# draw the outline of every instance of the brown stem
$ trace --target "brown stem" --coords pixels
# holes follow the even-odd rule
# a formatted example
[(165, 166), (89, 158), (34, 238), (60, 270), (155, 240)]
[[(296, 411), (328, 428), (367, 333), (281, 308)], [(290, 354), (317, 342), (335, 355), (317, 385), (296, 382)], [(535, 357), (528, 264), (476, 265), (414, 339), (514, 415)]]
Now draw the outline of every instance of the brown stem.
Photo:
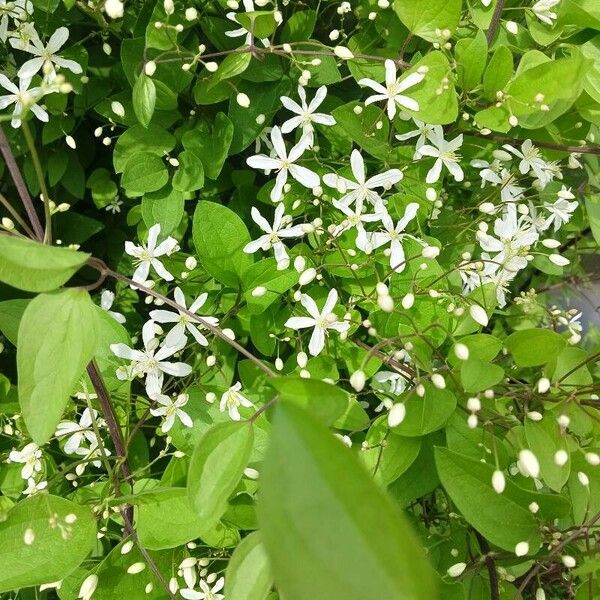
[(44, 230), (35, 209), (28, 190), (7, 139), (0, 124), (0, 151), (5, 161), (18, 192), (36, 236), (39, 241), (44, 240)]
[(495, 38), (500, 21), (502, 11), (503, 11), (506, 0), (497, 0), (493, 15), (491, 20), (490, 25), (486, 33), (486, 36), (488, 47), (491, 46)]
[(479, 532), (475, 531), (476, 537), (481, 550), (484, 554), (484, 559), (488, 572), (490, 584), (490, 600), (500, 600), (498, 578), (494, 559), (487, 541)]

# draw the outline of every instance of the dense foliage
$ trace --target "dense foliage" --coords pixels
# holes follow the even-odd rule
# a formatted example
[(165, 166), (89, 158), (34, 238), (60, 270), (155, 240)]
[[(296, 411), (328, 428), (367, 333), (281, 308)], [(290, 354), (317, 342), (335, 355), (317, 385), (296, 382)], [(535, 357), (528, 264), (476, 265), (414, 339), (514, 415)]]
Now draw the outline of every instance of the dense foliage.
[[(5, 598), (271, 600), (598, 599), (600, 595), (600, 411), (597, 261), (600, 226), (599, 132), (600, 118), (600, 3), (596, 0), (376, 0), (330, 1), (0, 0), (0, 333), (0, 592)], [(586, 321), (577, 288), (592, 297)]]

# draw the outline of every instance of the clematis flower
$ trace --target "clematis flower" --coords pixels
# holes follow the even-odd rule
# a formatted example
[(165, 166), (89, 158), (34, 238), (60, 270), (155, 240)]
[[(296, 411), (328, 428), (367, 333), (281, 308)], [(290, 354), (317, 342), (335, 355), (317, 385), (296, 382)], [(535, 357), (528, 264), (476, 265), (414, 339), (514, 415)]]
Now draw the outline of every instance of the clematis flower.
[(8, 35), (9, 19), (13, 19), (13, 24), (17, 29), (20, 23), (20, 22), (27, 18), (27, 15), (33, 14), (33, 3), (29, 0), (0, 0), (0, 41), (5, 43)]
[(555, 6), (559, 4), (560, 0), (539, 0), (532, 6), (531, 10), (540, 21), (548, 25), (553, 25), (553, 23), (557, 18), (557, 13), (552, 10)]
[(162, 432), (166, 433), (171, 429), (175, 422), (177, 416), (184, 426), (189, 427), (193, 427), (193, 422), (189, 415), (181, 408), (187, 404), (189, 398), (189, 394), (179, 394), (175, 399), (163, 394), (158, 394), (152, 399), (160, 405), (158, 408), (151, 408), (150, 411), (153, 416), (157, 416), (164, 417), (161, 427)]
[(405, 141), (417, 137), (417, 142), (416, 140), (414, 159), (422, 158), (419, 152), (420, 147), (424, 145), (429, 141), (433, 141), (436, 137), (443, 136), (443, 130), (441, 125), (434, 125), (425, 123), (417, 119), (413, 119), (416, 129), (402, 134), (395, 135), (395, 138), (399, 141)]
[(329, 329), (342, 333), (346, 332), (350, 326), (349, 322), (339, 321), (337, 317), (333, 312), (338, 299), (338, 292), (333, 288), (328, 295), (322, 310), (320, 311), (312, 298), (305, 294), (301, 295), (300, 301), (302, 305), (309, 313), (310, 317), (291, 317), (286, 321), (285, 326), (293, 329), (314, 328), (309, 343), (309, 351), (312, 356), (316, 356), (323, 350), (325, 343), (325, 338)]
[(381, 212), (366, 214), (358, 210), (352, 208), (337, 200), (333, 200), (333, 205), (341, 211), (346, 217), (340, 224), (336, 226), (332, 234), (335, 238), (338, 236), (354, 227), (357, 231), (356, 246), (359, 250), (365, 251), (368, 243), (368, 235), (364, 227), (363, 223), (367, 223), (380, 221), (385, 213)]
[(279, 127), (273, 127), (271, 134), (271, 141), (277, 157), (272, 157), (261, 154), (252, 156), (247, 159), (247, 164), (252, 168), (277, 171), (276, 183), (270, 195), (272, 201), (277, 202), (281, 199), (284, 185), (287, 181), (289, 174), (304, 186), (311, 189), (319, 185), (320, 179), (318, 175), (305, 167), (295, 164), (309, 146), (309, 140), (304, 137), (291, 149), (288, 155)]
[(235, 421), (241, 420), (241, 416), (239, 412), (239, 406), (248, 407), (246, 408), (253, 407), (253, 403), (243, 396), (240, 392), (242, 386), (240, 382), (237, 382), (226, 391), (222, 395), (219, 408), (221, 412), (227, 410), (230, 418)]
[(142, 283), (147, 281), (151, 265), (158, 275), (167, 281), (172, 281), (175, 277), (168, 271), (157, 257), (165, 255), (169, 255), (178, 248), (178, 244), (176, 240), (169, 236), (164, 241), (157, 245), (157, 241), (160, 233), (161, 228), (160, 224), (156, 224), (149, 228), (147, 245), (136, 246), (132, 241), (125, 241), (125, 252), (134, 258), (134, 264), (138, 264), (132, 278), (136, 282)]
[(55, 67), (68, 69), (76, 74), (82, 73), (82, 67), (75, 61), (58, 56), (57, 53), (66, 42), (69, 36), (69, 30), (65, 27), (60, 27), (51, 36), (46, 46), (44, 46), (37, 33), (31, 36), (29, 43), (25, 47), (19, 48), (26, 52), (34, 55), (35, 57), (25, 62), (20, 68), (18, 72), (19, 77), (31, 77), (41, 69), (48, 70), (54, 70)]
[(61, 421), (57, 426), (55, 434), (56, 438), (64, 438), (69, 436), (64, 446), (64, 450), (66, 454), (74, 454), (83, 445), (86, 440), (93, 446), (98, 444), (97, 437), (93, 428), (93, 420), (95, 419), (99, 428), (105, 426), (104, 420), (98, 418), (98, 411), (94, 410), (91, 413), (88, 407), (83, 412), (78, 422), (72, 421)]
[(23, 464), (21, 475), (22, 479), (27, 480), (37, 473), (41, 472), (42, 468), (41, 460), (42, 452), (38, 445), (33, 442), (29, 442), (21, 451), (13, 450), (9, 453), (9, 461)]
[[(183, 346), (187, 341), (186, 331), (190, 333), (201, 346), (208, 346), (208, 341), (201, 331), (202, 327), (201, 323), (195, 324), (193, 319), (181, 311), (176, 311), (158, 309), (150, 312), (150, 318), (154, 321), (161, 324), (170, 323), (176, 323), (165, 337), (164, 344), (167, 346)], [(205, 303), (208, 297), (208, 293), (203, 293), (191, 304), (188, 310), (195, 314)], [(174, 291), (174, 298), (178, 305), (187, 308), (185, 296), (178, 286)], [(212, 325), (217, 326), (219, 322), (217, 318), (210, 316), (201, 316), (202, 319)]]
[[(225, 32), (225, 35), (230, 38), (245, 37), (245, 45), (251, 45), (253, 39), (253, 35), (248, 30), (243, 27)], [(255, 9), (253, 0), (243, 0), (244, 12), (253, 12), (257, 9)], [(236, 13), (232, 11), (225, 14), (227, 18), (237, 24), (239, 24), (236, 17)], [(270, 43), (268, 38), (262, 38), (260, 40), (264, 47), (269, 47)]]
[(252, 254), (260, 249), (264, 250), (273, 249), (278, 269), (281, 270), (286, 269), (289, 265), (289, 258), (285, 246), (280, 238), (289, 238), (300, 237), (305, 233), (301, 225), (291, 226), (287, 226), (288, 218), (284, 215), (285, 207), (283, 203), (279, 203), (275, 210), (273, 223), (272, 227), (260, 213), (256, 207), (252, 207), (251, 212), (252, 218), (257, 225), (266, 233), (245, 245), (243, 249), (245, 253)]
[(18, 87), (14, 84), (4, 75), (0, 73), (0, 85), (11, 94), (0, 96), (0, 111), (13, 104), (15, 105), (13, 112), (11, 123), (12, 127), (16, 128), (20, 127), (23, 113), (29, 109), (41, 122), (47, 122), (49, 119), (48, 113), (40, 106), (35, 103), (45, 94), (41, 87), (29, 87), (31, 83), (31, 77), (20, 78)]
[(301, 105), (285, 95), (281, 97), (282, 104), (290, 111), (298, 115), (289, 119), (282, 124), (281, 131), (284, 135), (299, 127), (302, 127), (303, 137), (307, 137), (311, 148), (314, 143), (314, 130), (313, 123), (329, 126), (335, 125), (336, 122), (333, 116), (322, 113), (316, 113), (317, 108), (322, 104), (327, 94), (327, 90), (326, 86), (322, 86), (317, 90), (315, 95), (311, 102), (307, 105), (306, 96), (306, 92), (304, 87), (298, 86), (298, 94), (301, 101)]
[(417, 101), (401, 93), (419, 83), (425, 78), (425, 73), (418, 71), (414, 72), (402, 79), (398, 79), (396, 65), (393, 60), (389, 59), (385, 61), (385, 87), (381, 84), (369, 78), (363, 78), (358, 81), (359, 85), (368, 87), (378, 93), (369, 97), (365, 102), (367, 105), (384, 100), (387, 100), (387, 110), (388, 118), (391, 120), (395, 117), (397, 106), (413, 111), (419, 111), (419, 105)]
[(110, 349), (118, 357), (132, 361), (133, 365), (132, 372), (134, 376), (142, 374), (146, 376), (145, 384), (147, 393), (151, 398), (161, 392), (165, 374), (180, 377), (189, 375), (192, 370), (190, 365), (180, 362), (172, 363), (165, 360), (181, 350), (185, 346), (185, 341), (175, 346), (159, 345), (159, 341), (155, 336), (155, 325), (153, 321), (149, 321), (142, 327), (143, 350), (132, 349), (124, 343), (111, 344)]
[(181, 589), (180, 592), (181, 596), (187, 600), (224, 600), (225, 596), (219, 592), (223, 589), (225, 582), (224, 578), (220, 577), (212, 587), (204, 580), (200, 580), (199, 584), (201, 591), (197, 591), (189, 588)]
[(426, 183), (433, 183), (439, 180), (443, 165), (451, 173), (456, 181), (463, 181), (464, 177), (463, 171), (459, 164), (460, 157), (457, 152), (463, 142), (463, 138), (462, 134), (458, 135), (454, 140), (448, 141), (443, 138), (443, 133), (437, 132), (432, 136), (432, 145), (426, 144), (419, 148), (419, 153), (423, 156), (427, 156), (437, 158), (433, 166), (426, 175)]
[(338, 203), (349, 205), (355, 203), (357, 212), (361, 212), (365, 200), (372, 204), (377, 212), (381, 212), (385, 210), (381, 196), (376, 190), (382, 188), (386, 191), (403, 178), (403, 173), (398, 169), (391, 169), (373, 177), (366, 179), (364, 159), (359, 151), (355, 149), (351, 154), (350, 162), (355, 181), (345, 178), (333, 173), (324, 175), (323, 180), (329, 187), (335, 188), (343, 194)]
[(126, 321), (124, 315), (118, 312), (110, 310), (114, 302), (115, 296), (114, 292), (108, 290), (104, 290), (101, 294), (100, 303), (101, 308), (114, 318), (118, 322), (122, 324)]
[[(572, 216), (572, 214), (578, 206), (578, 201), (569, 202), (567, 198), (559, 197), (555, 202), (551, 203), (545, 202), (544, 207), (550, 214), (550, 215), (546, 222), (547, 227), (553, 224), (555, 232), (564, 224), (569, 222)], [(574, 197), (572, 193), (570, 197)]]
[(390, 245), (390, 267), (396, 272), (401, 272), (406, 268), (404, 250), (402, 246), (402, 240), (407, 237), (420, 241), (413, 236), (403, 233), (408, 223), (414, 219), (417, 213), (419, 207), (419, 203), (411, 203), (407, 205), (403, 218), (399, 219), (395, 226), (389, 214), (385, 214), (381, 220), (385, 230), (382, 232), (374, 232), (369, 237), (369, 242), (373, 250), (388, 244)]
[(523, 176), (531, 172), (542, 182), (543, 186), (550, 181), (549, 174), (549, 164), (542, 157), (538, 148), (534, 146), (530, 139), (526, 139), (522, 144), (520, 150), (509, 144), (504, 144), (502, 147), (515, 156), (520, 159), (519, 166), (519, 171)]

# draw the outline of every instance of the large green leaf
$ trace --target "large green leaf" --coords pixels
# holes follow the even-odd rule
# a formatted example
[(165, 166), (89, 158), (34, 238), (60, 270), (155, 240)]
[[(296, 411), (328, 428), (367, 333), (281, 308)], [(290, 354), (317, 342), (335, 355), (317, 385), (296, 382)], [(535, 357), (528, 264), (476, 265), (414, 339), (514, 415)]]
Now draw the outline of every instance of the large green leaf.
[(243, 247), (251, 240), (246, 226), (240, 217), (227, 207), (216, 203), (203, 200), (198, 205), (194, 214), (193, 225), (193, 239), (201, 263), (205, 270), (216, 279), (232, 287), (238, 287), (242, 276), (247, 267), (253, 262), (251, 256), (243, 252)]
[(276, 408), (271, 444), (262, 469), (262, 485), (258, 508), (260, 529), (280, 594), (290, 600), (330, 600), (334, 598), (349, 600), (377, 600), (392, 598), (432, 600), (436, 598), (436, 576), (427, 563), (418, 540), (400, 512), (395, 509), (386, 494), (378, 489), (347, 448), (330, 434), (325, 427), (297, 406), (283, 403)]
[(154, 113), (156, 102), (156, 88), (153, 80), (145, 74), (141, 74), (136, 81), (133, 90), (133, 103), (134, 111), (138, 120), (144, 127), (148, 127)]
[[(38, 494), (17, 504), (6, 514), (0, 514), (0, 592), (52, 582), (65, 578), (82, 562), (94, 547), (96, 542), (96, 523), (89, 508), (81, 506), (63, 498), (45, 494)], [(25, 543), (24, 538), (26, 532), (34, 538), (31, 544)]]
[(452, 33), (458, 25), (460, 17), (462, 0), (428, 0), (424, 2), (420, 0), (394, 0), (394, 9), (402, 22), (412, 33), (431, 42), (440, 42), (439, 30), (449, 29)]
[(73, 276), (79, 268), (85, 264), (90, 255), (85, 253), (63, 248), (45, 245), (25, 239), (6, 235), (1, 235), (0, 240), (0, 281), (19, 289), (32, 292), (42, 292), (51, 291), (61, 286)]
[(253, 445), (254, 435), (252, 424), (247, 422), (229, 422), (213, 426), (200, 440), (191, 459), (188, 474), (188, 496), (196, 514), (206, 529), (213, 527), (226, 511), (227, 501), (238, 484), (247, 465)]
[(558, 354), (565, 344), (565, 340), (559, 335), (551, 330), (543, 329), (527, 329), (513, 333), (506, 339), (505, 344), (512, 355), (516, 365), (520, 367), (527, 367), (543, 365), (555, 359)]
[(242, 540), (237, 547), (229, 560), (225, 576), (225, 593), (228, 600), (264, 600), (272, 586), (272, 575), (266, 552), (262, 543), (259, 532), (253, 532)]
[(39, 295), (29, 303), (21, 320), (18, 333), (17, 356), (19, 399), (25, 424), (33, 440), (40, 445), (46, 443), (52, 436), (65, 408), (67, 402), (86, 366), (93, 357), (96, 349), (97, 337), (96, 308), (85, 289), (70, 288), (55, 293)]

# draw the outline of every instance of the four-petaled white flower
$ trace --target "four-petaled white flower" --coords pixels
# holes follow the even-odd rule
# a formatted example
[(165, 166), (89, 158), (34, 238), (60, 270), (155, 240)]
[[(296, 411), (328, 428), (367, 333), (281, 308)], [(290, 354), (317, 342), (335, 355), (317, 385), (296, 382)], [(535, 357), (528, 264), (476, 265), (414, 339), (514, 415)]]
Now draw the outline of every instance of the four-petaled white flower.
[(553, 21), (557, 19), (557, 13), (552, 10), (555, 6), (559, 4), (560, 0), (538, 0), (532, 7), (532, 11), (539, 20), (548, 25), (553, 25)]
[(57, 426), (55, 436), (59, 439), (69, 436), (64, 445), (64, 450), (66, 454), (75, 454), (87, 439), (91, 446), (95, 446), (99, 444), (93, 427), (93, 420), (95, 420), (98, 427), (102, 427), (106, 424), (103, 420), (98, 418), (98, 412), (94, 409), (91, 413), (88, 407), (83, 412), (78, 422), (72, 421), (61, 421)]
[(520, 173), (524, 175), (532, 171), (540, 181), (543, 187), (552, 179), (551, 167), (548, 162), (543, 159), (538, 148), (534, 146), (530, 139), (526, 139), (522, 144), (520, 150), (509, 144), (504, 144), (503, 147), (509, 152), (520, 159), (519, 166)]
[(390, 244), (390, 267), (396, 272), (402, 272), (406, 267), (404, 250), (402, 244), (404, 238), (409, 237), (422, 243), (416, 238), (404, 232), (408, 223), (414, 219), (417, 213), (419, 207), (419, 203), (409, 203), (406, 208), (403, 217), (399, 219), (395, 226), (389, 214), (384, 214), (382, 220), (384, 231), (380, 232), (375, 232), (369, 235), (369, 243), (372, 249), (376, 249), (387, 244)]
[(31, 77), (20, 78), (18, 87), (14, 84), (4, 75), (0, 73), (0, 85), (11, 94), (0, 96), (0, 111), (13, 104), (15, 105), (12, 116), (11, 125), (15, 128), (20, 127), (22, 118), (24, 111), (29, 110), (41, 121), (46, 122), (49, 120), (48, 113), (40, 106), (36, 103), (44, 94), (42, 87), (35, 87), (29, 88), (31, 81)]
[(100, 303), (101, 308), (114, 318), (118, 322), (122, 324), (126, 321), (124, 315), (118, 312), (110, 310), (114, 302), (115, 296), (114, 292), (107, 290), (103, 290), (101, 294)]
[(289, 226), (289, 219), (284, 215), (285, 207), (282, 202), (276, 206), (272, 227), (268, 222), (260, 213), (256, 207), (252, 207), (251, 212), (252, 218), (265, 234), (254, 240), (246, 244), (243, 249), (243, 252), (251, 254), (261, 249), (265, 251), (272, 247), (273, 249), (275, 258), (277, 262), (277, 266), (279, 270), (286, 269), (289, 265), (289, 258), (285, 246), (280, 238), (289, 238), (300, 237), (305, 233), (301, 225)]
[(36, 32), (31, 36), (29, 42), (25, 47), (18, 47), (22, 50), (35, 56), (35, 57), (25, 62), (20, 68), (18, 72), (18, 77), (31, 77), (41, 69), (45, 71), (54, 70), (54, 67), (65, 68), (77, 74), (82, 73), (82, 67), (75, 61), (58, 56), (57, 53), (66, 42), (69, 36), (69, 30), (65, 27), (60, 27), (54, 32), (45, 47)]
[(48, 484), (48, 482), (44, 480), (37, 482), (35, 480), (32, 476), (27, 481), (27, 488), (23, 491), (23, 495), (27, 496), (31, 496), (37, 493), (46, 489)]
[[(245, 45), (251, 45), (254, 36), (248, 30), (243, 27), (225, 32), (225, 36), (232, 38), (241, 37), (245, 37)], [(253, 0), (243, 0), (244, 12), (254, 12), (255, 10)], [(232, 11), (225, 14), (227, 18), (237, 24), (239, 23), (236, 17), (236, 13)], [(260, 40), (264, 47), (269, 47), (270, 43), (268, 38), (261, 38)]]
[(324, 175), (322, 180), (330, 187), (335, 188), (344, 195), (338, 201), (343, 204), (348, 205), (356, 202), (356, 212), (361, 212), (365, 199), (374, 206), (376, 212), (384, 212), (383, 200), (376, 190), (382, 188), (386, 191), (403, 178), (403, 173), (398, 169), (392, 169), (366, 179), (364, 159), (359, 151), (355, 149), (351, 154), (350, 162), (355, 181), (332, 173)]
[(417, 101), (401, 93), (419, 83), (425, 78), (425, 73), (416, 71), (402, 79), (398, 79), (397, 74), (396, 65), (393, 60), (389, 59), (385, 61), (385, 87), (381, 84), (369, 78), (363, 78), (358, 81), (359, 85), (368, 87), (378, 93), (366, 99), (365, 104), (369, 104), (385, 100), (387, 101), (387, 110), (388, 118), (391, 120), (395, 117), (397, 106), (413, 111), (419, 111), (419, 105)]
[(306, 96), (306, 92), (303, 86), (298, 86), (298, 94), (301, 101), (301, 105), (290, 98), (286, 96), (281, 97), (282, 104), (289, 110), (298, 115), (289, 119), (282, 124), (281, 128), (281, 132), (285, 134), (289, 133), (298, 127), (302, 128), (303, 137), (307, 137), (309, 142), (309, 146), (312, 147), (314, 143), (314, 130), (313, 123), (329, 126), (335, 125), (336, 122), (333, 116), (322, 113), (316, 113), (317, 108), (322, 104), (327, 94), (327, 90), (326, 86), (322, 86), (317, 90), (315, 95), (311, 102), (307, 105)]
[(150, 411), (153, 416), (157, 416), (164, 417), (161, 427), (162, 432), (166, 433), (171, 429), (175, 422), (177, 416), (184, 426), (189, 427), (193, 427), (193, 422), (189, 415), (181, 408), (187, 404), (189, 398), (189, 394), (179, 394), (175, 399), (163, 394), (157, 394), (152, 399), (160, 405), (158, 408), (151, 408)]
[(185, 344), (185, 340), (180, 344), (175, 346), (159, 345), (159, 341), (155, 336), (155, 325), (154, 321), (149, 321), (142, 327), (143, 350), (132, 349), (124, 343), (111, 344), (110, 349), (117, 356), (132, 361), (132, 374), (136, 376), (142, 374), (146, 376), (146, 391), (151, 398), (161, 392), (165, 374), (180, 377), (189, 375), (192, 370), (190, 365), (180, 362), (167, 362), (166, 359), (172, 356), (183, 348)]
[(464, 177), (463, 171), (459, 164), (460, 157), (457, 152), (463, 142), (463, 138), (462, 133), (451, 141), (445, 140), (442, 132), (434, 132), (430, 139), (433, 145), (425, 144), (419, 148), (419, 155), (437, 158), (433, 166), (428, 172), (426, 178), (426, 183), (433, 183), (439, 180), (443, 165), (451, 173), (456, 181), (463, 181)]
[(278, 202), (282, 197), (284, 185), (286, 184), (289, 174), (296, 180), (304, 186), (311, 189), (319, 185), (320, 179), (318, 175), (305, 167), (295, 164), (309, 146), (309, 140), (304, 136), (288, 153), (279, 127), (273, 127), (271, 134), (271, 141), (277, 156), (275, 158), (261, 154), (252, 156), (247, 159), (247, 164), (253, 168), (268, 170), (274, 170), (278, 171), (274, 187), (271, 192), (270, 197), (273, 202)]
[(441, 125), (436, 125), (428, 124), (415, 118), (413, 119), (416, 129), (400, 134), (395, 135), (395, 138), (399, 141), (405, 141), (417, 137), (415, 145), (415, 150), (414, 159), (418, 159), (422, 157), (419, 152), (419, 148), (427, 143), (428, 140), (431, 141), (437, 137), (443, 136), (443, 130)]
[(365, 251), (368, 243), (368, 235), (364, 227), (363, 223), (376, 222), (382, 219), (384, 212), (379, 212), (367, 214), (360, 211), (362, 210), (353, 209), (349, 206), (335, 199), (332, 204), (341, 211), (346, 217), (333, 231), (332, 235), (336, 237), (355, 226), (357, 233), (355, 244), (358, 249)]
[(242, 387), (241, 382), (237, 382), (222, 394), (219, 408), (221, 412), (225, 412), (227, 410), (230, 418), (235, 421), (241, 420), (241, 416), (239, 412), (239, 407), (240, 405), (247, 408), (253, 407), (253, 403), (242, 395), (240, 391)]
[(138, 246), (129, 241), (125, 241), (125, 252), (134, 258), (134, 264), (138, 264), (132, 278), (134, 282), (143, 283), (147, 280), (151, 265), (160, 277), (167, 281), (172, 281), (175, 277), (168, 271), (157, 257), (165, 255), (169, 255), (178, 248), (178, 244), (176, 240), (169, 236), (164, 241), (157, 245), (157, 243), (161, 228), (160, 224), (155, 224), (148, 230), (148, 239), (147, 244)]
[(310, 339), (308, 348), (311, 355), (316, 356), (323, 350), (325, 343), (325, 338), (329, 329), (342, 333), (347, 332), (350, 326), (349, 322), (339, 321), (333, 311), (338, 299), (338, 292), (333, 288), (328, 295), (322, 310), (319, 310), (314, 300), (306, 294), (302, 294), (300, 299), (301, 305), (309, 312), (310, 317), (291, 317), (286, 321), (285, 326), (293, 329), (314, 328)]
[(21, 451), (13, 450), (9, 453), (9, 461), (23, 464), (21, 475), (22, 479), (27, 480), (37, 473), (41, 472), (42, 468), (41, 460), (42, 452), (38, 445), (33, 442), (29, 442)]
[(7, 39), (9, 23), (9, 19), (13, 19), (14, 28), (19, 29), (20, 22), (27, 18), (27, 15), (33, 13), (33, 3), (29, 0), (0, 0), (0, 41), (5, 43)]
[[(188, 315), (181, 311), (174, 311), (158, 309), (150, 312), (150, 318), (157, 323), (175, 323), (174, 327), (168, 332), (163, 343), (167, 346), (183, 347), (187, 341), (186, 331), (190, 333), (201, 346), (208, 346), (208, 341), (201, 331), (203, 327), (200, 323)], [(203, 293), (189, 306), (189, 312), (196, 313), (205, 303), (208, 297), (208, 293)], [(174, 291), (174, 298), (178, 305), (187, 308), (185, 296), (178, 286)], [(213, 326), (217, 326), (219, 322), (217, 318), (210, 316), (198, 316), (203, 320)]]
[(550, 215), (546, 222), (547, 228), (554, 223), (554, 231), (557, 231), (560, 227), (571, 219), (572, 214), (578, 206), (578, 202), (576, 201), (569, 202), (569, 200), (565, 198), (558, 198), (554, 203), (545, 202), (544, 207), (550, 214)]
[(224, 600), (225, 596), (219, 592), (223, 589), (225, 581), (223, 577), (220, 577), (212, 587), (205, 581), (201, 579), (199, 585), (202, 591), (197, 591), (189, 588), (181, 589), (180, 592), (181, 596), (187, 600)]

